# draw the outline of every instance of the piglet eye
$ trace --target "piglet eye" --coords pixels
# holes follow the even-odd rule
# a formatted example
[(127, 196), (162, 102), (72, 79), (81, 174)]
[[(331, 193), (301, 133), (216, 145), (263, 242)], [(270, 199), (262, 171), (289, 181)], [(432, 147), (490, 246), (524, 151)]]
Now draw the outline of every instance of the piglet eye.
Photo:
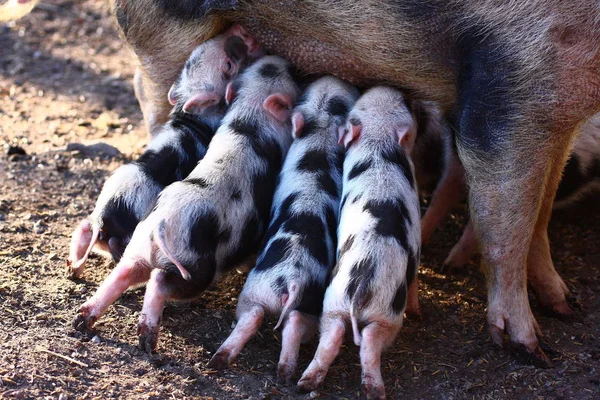
[(227, 61), (226, 65), (225, 66), (225, 72), (227, 73), (231, 72), (232, 66), (232, 65), (231, 61)]

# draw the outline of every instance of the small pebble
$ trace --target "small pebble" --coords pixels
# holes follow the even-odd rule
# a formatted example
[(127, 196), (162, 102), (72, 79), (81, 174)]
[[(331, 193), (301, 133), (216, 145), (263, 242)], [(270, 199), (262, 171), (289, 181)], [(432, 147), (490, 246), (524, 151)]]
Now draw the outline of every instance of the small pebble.
[(66, 394), (62, 393), (58, 396), (58, 400), (68, 400), (68, 396)]
[(311, 393), (310, 391), (309, 398), (311, 398), (312, 399), (320, 397), (320, 395), (318, 391), (312, 391)]
[(96, 343), (94, 344), (99, 344), (101, 341), (99, 337), (100, 336), (95, 335), (91, 340), (91, 342)]

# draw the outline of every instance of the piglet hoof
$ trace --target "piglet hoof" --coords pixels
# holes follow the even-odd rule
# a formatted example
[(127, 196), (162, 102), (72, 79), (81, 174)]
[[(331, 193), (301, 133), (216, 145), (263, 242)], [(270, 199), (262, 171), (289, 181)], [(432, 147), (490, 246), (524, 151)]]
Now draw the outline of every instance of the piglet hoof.
[(93, 333), (93, 329), (92, 328), (96, 320), (96, 317), (90, 316), (86, 309), (82, 309), (74, 319), (72, 323), (72, 327), (77, 331), (88, 334)]
[(386, 398), (385, 393), (385, 389), (383, 385), (376, 385), (368, 383), (362, 383), (362, 392), (365, 398), (369, 400), (373, 400), (377, 399), (377, 400)]
[(293, 378), (295, 374), (295, 370), (296, 370), (295, 366), (287, 364), (280, 364), (278, 367), (277, 377), (280, 384), (291, 385), (293, 382)]
[(511, 341), (510, 347), (511, 351), (519, 362), (532, 365), (539, 368), (552, 368), (553, 364), (540, 345), (538, 345), (532, 352), (524, 345), (519, 343), (512, 343)]
[(229, 353), (230, 352), (218, 350), (213, 356), (210, 360), (207, 365), (207, 367), (212, 369), (219, 370), (225, 369), (229, 367)]
[(311, 376), (302, 376), (300, 380), (299, 380), (297, 384), (297, 388), (298, 392), (303, 393), (307, 393), (315, 390), (319, 387), (320, 381), (317, 376)]
[(151, 327), (143, 323), (139, 323), (137, 333), (139, 337), (139, 341), (138, 343), (139, 349), (151, 355), (155, 350), (157, 346), (158, 336), (158, 327)]

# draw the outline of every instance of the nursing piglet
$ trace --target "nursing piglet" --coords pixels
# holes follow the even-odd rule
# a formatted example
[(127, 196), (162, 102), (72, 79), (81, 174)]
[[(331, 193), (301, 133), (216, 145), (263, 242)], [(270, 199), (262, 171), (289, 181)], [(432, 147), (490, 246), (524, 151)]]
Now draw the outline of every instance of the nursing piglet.
[(251, 66), (232, 84), (227, 87), (227, 99), (233, 101), (204, 158), (186, 179), (168, 186), (160, 195), (156, 206), (146, 219), (139, 224), (120, 262), (98, 289), (95, 295), (82, 306), (73, 324), (76, 329), (83, 331), (90, 330), (95, 322), (127, 288), (148, 281), (138, 328), (140, 347), (149, 352), (156, 346), (160, 321), (165, 302), (169, 300), (187, 300), (195, 298), (218, 277), (232, 268), (245, 262), (256, 253), (266, 229), (277, 177), (291, 141), (291, 110), (299, 91), (289, 72), (289, 64), (279, 57), (269, 56), (261, 59)]
[(79, 225), (73, 233), (68, 264), (72, 277), (79, 278), (83, 272), (85, 263), (93, 246), (110, 253), (115, 262), (119, 260), (137, 225), (155, 203), (158, 195), (164, 187), (187, 176), (205, 154), (208, 145), (224, 114), (226, 107), (224, 100), (226, 85), (233, 80), (246, 65), (252, 55), (260, 50), (250, 37), (245, 40), (254, 48), (252, 53), (242, 37), (244, 30), (238, 24), (226, 32), (202, 44), (192, 52), (180, 76), (169, 92), (169, 100), (175, 105), (168, 122), (151, 141), (147, 149), (137, 161), (118, 168), (105, 183), (91, 215)]
[(314, 390), (322, 383), (330, 366), (338, 354), (348, 324), (351, 325), (355, 344), (359, 346), (362, 370), (362, 386), (367, 398), (385, 398), (385, 391), (380, 369), (380, 358), (383, 350), (393, 342), (402, 324), (409, 286), (415, 278), (420, 258), (420, 245), (421, 241), (419, 199), (409, 154), (415, 139), (415, 124), (401, 93), (391, 88), (377, 87), (366, 92), (357, 102), (348, 117), (348, 123), (340, 138), (347, 150), (343, 171), (343, 191), (338, 232), (339, 259), (333, 273), (332, 281), (326, 291), (320, 327), (320, 342), (314, 358), (298, 383), (299, 390)]
[(334, 77), (324, 77), (310, 85), (292, 116), (294, 139), (280, 174), (271, 213), (271, 220), (262, 250), (258, 258), (255, 268), (250, 271), (237, 305), (237, 325), (231, 334), (214, 355), (208, 365), (213, 368), (225, 368), (234, 361), (247, 342), (258, 330), (266, 313), (278, 315), (279, 319), (276, 327), (283, 326), (281, 354), (278, 369), (279, 381), (290, 382), (295, 373), (300, 345), (315, 333), (331, 269), (335, 262), (338, 214), (341, 189), (343, 152), (337, 141), (338, 130), (345, 122), (346, 115), (358, 97), (358, 90)]

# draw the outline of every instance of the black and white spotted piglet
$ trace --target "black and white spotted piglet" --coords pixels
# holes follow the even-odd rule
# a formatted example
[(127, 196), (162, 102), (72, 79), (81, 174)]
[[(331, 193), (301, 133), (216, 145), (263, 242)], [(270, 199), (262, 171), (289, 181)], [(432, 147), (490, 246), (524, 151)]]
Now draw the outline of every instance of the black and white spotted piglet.
[(176, 107), (171, 116), (169, 121), (149, 144), (145, 152), (134, 162), (119, 167), (105, 182), (94, 209), (90, 217), (81, 222), (72, 235), (68, 264), (72, 278), (79, 278), (84, 270), (85, 263), (93, 247), (96, 246), (101, 250), (109, 252), (116, 262), (120, 259), (139, 221), (149, 212), (161, 190), (167, 185), (188, 175), (204, 155), (211, 139), (218, 126), (222, 115), (215, 115), (210, 118), (181, 112), (181, 107)]
[(338, 130), (345, 122), (346, 115), (358, 96), (358, 90), (334, 77), (324, 77), (310, 85), (292, 116), (294, 141), (291, 146), (279, 177), (271, 213), (271, 220), (262, 251), (259, 256), (255, 268), (251, 270), (239, 298), (237, 309), (238, 322), (234, 330), (210, 361), (209, 367), (220, 369), (226, 367), (234, 361), (247, 342), (259, 329), (265, 313), (280, 315), (277, 327), (284, 324), (281, 354), (278, 371), (279, 380), (286, 382), (291, 380), (295, 372), (300, 344), (315, 334), (329, 275), (335, 261), (338, 213), (340, 197), (343, 153), (337, 142)]
[[(160, 321), (165, 301), (172, 300), (188, 300), (196, 297), (219, 276), (237, 265), (248, 261), (257, 251), (266, 229), (277, 177), (291, 141), (290, 113), (298, 93), (298, 89), (289, 72), (289, 64), (279, 57), (269, 56), (261, 59), (247, 69), (235, 82), (237, 95), (214, 137), (204, 158), (185, 180), (171, 184), (161, 192), (155, 208), (138, 226), (121, 260), (92, 298), (83, 304), (73, 324), (77, 330), (87, 331), (106, 310), (127, 288), (148, 281), (138, 328), (141, 347), (150, 352), (156, 345)], [(233, 85), (228, 85), (227, 98), (234, 98)]]
[(357, 102), (348, 117), (348, 124), (340, 139), (348, 148), (344, 162), (343, 191), (338, 238), (339, 260), (333, 272), (332, 281), (326, 291), (320, 327), (321, 331), (320, 343), (313, 360), (298, 383), (299, 390), (313, 390), (321, 384), (342, 343), (347, 324), (351, 324), (355, 343), (360, 346), (363, 388), (367, 398), (385, 398), (385, 391), (380, 369), (380, 357), (383, 350), (393, 342), (403, 322), (403, 314), (407, 301), (408, 288), (415, 277), (420, 257), (420, 221), (419, 200), (409, 153), (414, 142), (415, 129), (413, 120), (400, 92), (390, 88), (378, 87), (367, 91)]
[(116, 170), (105, 183), (91, 215), (79, 225), (72, 235), (70, 254), (68, 262), (72, 276), (78, 279), (83, 272), (88, 255), (94, 246), (110, 253), (115, 261), (119, 260), (138, 223), (154, 204), (159, 193), (166, 186), (187, 176), (205, 154), (207, 147), (225, 112), (226, 106), (224, 98), (227, 85), (246, 67), (247, 63), (263, 51), (240, 25), (235, 25), (226, 32), (200, 45), (191, 53), (180, 76), (169, 92), (169, 101), (175, 106), (168, 122), (151, 142), (143, 155), (135, 162), (123, 166)]

